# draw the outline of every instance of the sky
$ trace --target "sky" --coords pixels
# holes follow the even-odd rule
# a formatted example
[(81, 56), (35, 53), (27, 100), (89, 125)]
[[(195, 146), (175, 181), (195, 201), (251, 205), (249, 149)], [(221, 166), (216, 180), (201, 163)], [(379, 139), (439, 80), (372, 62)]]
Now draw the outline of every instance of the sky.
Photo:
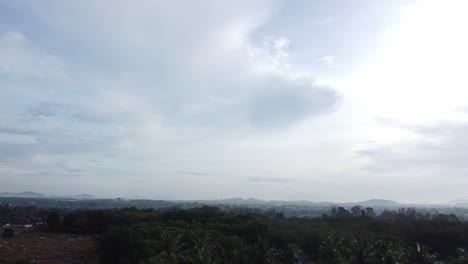
[(272, 200), (356, 201), (374, 198), (390, 199), (402, 202), (441, 202), (468, 197), (468, 81), (466, 77), (468, 66), (467, 2), (463, 0), (347, 1), (342, 0), (174, 1), (114, 1), (0, 0), (0, 187), (1, 192), (34, 191), (49, 194), (66, 195), (86, 193), (102, 197), (140, 197), (158, 199), (216, 199), (234, 197), (249, 197)]

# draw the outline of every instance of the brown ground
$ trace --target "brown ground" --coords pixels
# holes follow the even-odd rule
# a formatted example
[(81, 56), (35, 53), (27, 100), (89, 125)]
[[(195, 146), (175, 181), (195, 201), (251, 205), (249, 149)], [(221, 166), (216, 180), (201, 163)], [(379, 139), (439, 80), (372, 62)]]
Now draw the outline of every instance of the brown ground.
[(12, 238), (8, 239), (0, 238), (0, 258), (10, 261), (25, 260), (33, 260), (33, 263), (44, 264), (87, 263), (97, 263), (96, 246), (96, 236), (88, 235), (64, 234), (55, 233), (40, 231), (18, 233)]

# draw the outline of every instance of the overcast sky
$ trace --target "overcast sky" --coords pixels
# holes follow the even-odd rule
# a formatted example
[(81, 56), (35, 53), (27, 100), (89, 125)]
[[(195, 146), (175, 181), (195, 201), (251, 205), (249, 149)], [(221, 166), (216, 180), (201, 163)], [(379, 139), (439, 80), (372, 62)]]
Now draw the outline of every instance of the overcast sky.
[(71, 194), (88, 193), (99, 196), (186, 199), (211, 199), (233, 197), (253, 197), (263, 199), (354, 201), (375, 198), (384, 198), (404, 202), (439, 202), (468, 197), (468, 45), (466, 1), (375, 1), (371, 0), (259, 1), (16, 1), (0, 0), (0, 191), (34, 191), (49, 194)]

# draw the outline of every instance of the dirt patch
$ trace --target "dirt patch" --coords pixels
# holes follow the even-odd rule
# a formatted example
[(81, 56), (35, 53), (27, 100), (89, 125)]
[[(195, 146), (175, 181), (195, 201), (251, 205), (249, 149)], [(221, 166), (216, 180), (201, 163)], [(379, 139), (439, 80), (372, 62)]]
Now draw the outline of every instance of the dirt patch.
[(27, 260), (31, 260), (35, 263), (42, 264), (49, 263), (53, 264), (78, 263), (97, 263), (98, 258), (96, 253), (97, 241), (97, 236), (90, 235), (63, 234), (40, 231), (24, 232), (16, 235), (12, 238), (8, 239), (0, 238), (0, 257), (8, 261)]

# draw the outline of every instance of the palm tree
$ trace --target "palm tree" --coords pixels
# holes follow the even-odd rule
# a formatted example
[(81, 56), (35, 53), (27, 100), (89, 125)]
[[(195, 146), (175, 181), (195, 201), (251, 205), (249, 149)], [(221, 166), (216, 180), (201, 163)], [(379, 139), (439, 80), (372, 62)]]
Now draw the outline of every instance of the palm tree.
[(454, 264), (461, 264), (468, 263), (468, 255), (466, 250), (462, 248), (457, 248), (457, 254), (456, 258), (452, 261)]
[(273, 248), (271, 246), (269, 240), (260, 236), (259, 236), (257, 241), (253, 246), (254, 255), (257, 257), (257, 263), (268, 264), (275, 263), (275, 259), (277, 254), (277, 251)]
[(320, 255), (321, 263), (328, 263), (332, 264), (343, 263), (349, 263), (349, 257), (352, 251), (349, 249), (347, 241), (342, 237), (338, 236), (331, 232), (322, 242), (320, 246), (319, 255)]
[(194, 246), (195, 252), (195, 259), (194, 259), (196, 263), (207, 264), (212, 264), (219, 263), (214, 252), (215, 249), (214, 246), (208, 238), (200, 238), (202, 239), (194, 240), (195, 248)]
[(189, 261), (188, 254), (188, 250), (184, 248), (186, 248), (186, 244), (182, 242), (182, 234), (177, 235), (173, 235), (165, 233), (162, 233), (160, 236), (161, 238), (159, 242), (159, 247), (162, 251), (157, 255), (155, 260), (159, 263), (163, 262), (173, 264), (178, 264), (182, 262), (186, 262)]
[(426, 246), (422, 246), (418, 243), (416, 243), (416, 249), (412, 249), (412, 258), (413, 263), (422, 264), (429, 264), (436, 263), (437, 261), (437, 256), (433, 254), (430, 253), (430, 249)]
[(303, 253), (303, 252), (299, 247), (298, 245), (291, 243), (289, 243), (287, 248), (285, 252), (284, 253), (284, 258), (287, 263), (295, 264), (296, 263), (301, 263), (301, 256)]
[(396, 243), (390, 239), (377, 239), (379, 240), (374, 240), (370, 246), (369, 252), (369, 259), (371, 263), (383, 263), (388, 264), (401, 263), (405, 263), (408, 257), (406, 250), (397, 243)]

